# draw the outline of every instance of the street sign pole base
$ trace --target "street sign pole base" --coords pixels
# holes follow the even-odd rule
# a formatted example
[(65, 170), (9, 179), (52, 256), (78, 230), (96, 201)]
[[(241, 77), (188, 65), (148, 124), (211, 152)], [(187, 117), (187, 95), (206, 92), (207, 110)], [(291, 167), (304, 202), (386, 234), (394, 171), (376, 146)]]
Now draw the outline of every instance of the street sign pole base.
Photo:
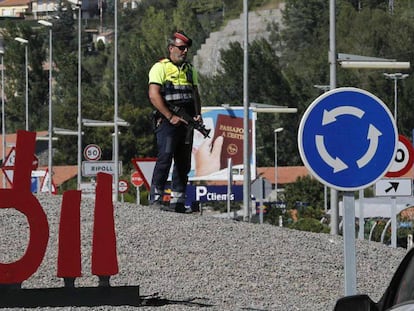
[(139, 294), (139, 286), (103, 287), (72, 287), (52, 288), (30, 289), (19, 289), (14, 286), (2, 286), (0, 289), (0, 308), (24, 308), (47, 307), (63, 307), (70, 306), (77, 307), (112, 306), (141, 306), (141, 300)]

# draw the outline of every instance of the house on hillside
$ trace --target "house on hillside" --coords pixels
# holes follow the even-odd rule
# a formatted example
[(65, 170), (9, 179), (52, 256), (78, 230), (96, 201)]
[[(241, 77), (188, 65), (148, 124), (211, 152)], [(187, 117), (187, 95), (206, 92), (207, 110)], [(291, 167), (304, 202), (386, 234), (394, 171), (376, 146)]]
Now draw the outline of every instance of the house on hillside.
[(121, 0), (122, 7), (125, 9), (137, 9), (139, 4), (143, 1), (141, 0)]
[(310, 175), (310, 173), (305, 166), (277, 166), (277, 174), (275, 174), (275, 167), (261, 167), (257, 168), (257, 175), (267, 180), (274, 186), (275, 184), (275, 179), (277, 175), (277, 182), (278, 186), (284, 187), (282, 186), (286, 184), (293, 183), (298, 179), (296, 178)]
[[(46, 1), (42, 0), (4, 0), (0, 2), (0, 17), (13, 18), (38, 19), (43, 19), (53, 15), (56, 13), (59, 6), (60, 1), (56, 0), (50, 0)], [(96, 16), (98, 12), (98, 0), (81, 0), (82, 8), (82, 18), (90, 18)]]
[(30, 12), (32, 12), (32, 1), (30, 0), (4, 0), (0, 2), (0, 17), (1, 17), (24, 18), (24, 15)]
[[(294, 183), (299, 177), (307, 176), (311, 174), (305, 166), (277, 166), (277, 175), (274, 167), (261, 167), (257, 168), (257, 178), (262, 177), (265, 181), (269, 183), (273, 189), (269, 196), (270, 200), (276, 197), (276, 188), (278, 193), (282, 191), (286, 184)], [(277, 176), (277, 187), (275, 187), (275, 180)]]

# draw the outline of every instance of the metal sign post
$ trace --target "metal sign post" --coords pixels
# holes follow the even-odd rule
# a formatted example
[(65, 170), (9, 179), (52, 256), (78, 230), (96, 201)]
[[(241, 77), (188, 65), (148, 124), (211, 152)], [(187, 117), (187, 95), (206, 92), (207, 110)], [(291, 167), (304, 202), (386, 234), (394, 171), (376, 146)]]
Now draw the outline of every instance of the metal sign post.
[(395, 157), (398, 139), (398, 132), (392, 115), (385, 104), (378, 98), (366, 91), (355, 88), (338, 88), (320, 95), (306, 110), (300, 124), (298, 134), (298, 146), (301, 157), (305, 165), (314, 176), (323, 184), (337, 190), (344, 191), (344, 237), (345, 295), (356, 295), (355, 223), (355, 199), (353, 195), (353, 191), (361, 190), (373, 184), (387, 173)]
[(138, 185), (136, 188), (136, 204), (139, 205), (140, 205), (140, 188)]
[(364, 240), (364, 229), (365, 225), (364, 214), (364, 190), (362, 189), (360, 190), (359, 191), (359, 228), (358, 239), (363, 240)]
[(392, 197), (391, 198), (392, 202), (391, 207), (391, 247), (396, 248), (397, 246), (397, 214), (396, 197), (394, 196)]
[(344, 223), (343, 228), (344, 250), (344, 261), (345, 287), (345, 293), (350, 295), (352, 294), (356, 294), (356, 261), (355, 238), (355, 200), (353, 192), (344, 192), (343, 196), (344, 204)]
[(227, 193), (227, 208), (228, 218), (231, 218), (230, 214), (231, 212), (231, 199), (233, 178), (232, 177), (232, 158), (228, 158), (227, 161), (228, 176)]

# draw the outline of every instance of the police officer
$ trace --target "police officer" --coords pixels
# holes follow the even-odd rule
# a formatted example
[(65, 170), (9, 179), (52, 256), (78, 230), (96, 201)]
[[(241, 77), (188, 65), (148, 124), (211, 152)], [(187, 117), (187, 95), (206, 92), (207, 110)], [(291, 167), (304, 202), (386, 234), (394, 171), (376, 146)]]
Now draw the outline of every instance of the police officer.
[[(180, 107), (197, 122), (201, 122), (201, 108), (199, 95), (197, 87), (198, 83), (197, 73), (193, 66), (186, 61), (188, 51), (192, 44), (192, 40), (182, 31), (176, 31), (168, 41), (168, 58), (162, 59), (153, 65), (149, 73), (149, 98), (156, 111), (154, 115), (155, 130), (158, 152), (152, 179), (150, 194), (150, 205), (164, 210), (182, 213), (186, 212), (185, 205), (185, 195), (188, 176), (191, 166), (192, 139), (193, 129), (188, 126), (188, 122), (180, 116), (173, 113), (175, 107)], [(173, 161), (174, 160), (172, 175), (170, 205), (164, 204), (162, 200), (170, 169)]]

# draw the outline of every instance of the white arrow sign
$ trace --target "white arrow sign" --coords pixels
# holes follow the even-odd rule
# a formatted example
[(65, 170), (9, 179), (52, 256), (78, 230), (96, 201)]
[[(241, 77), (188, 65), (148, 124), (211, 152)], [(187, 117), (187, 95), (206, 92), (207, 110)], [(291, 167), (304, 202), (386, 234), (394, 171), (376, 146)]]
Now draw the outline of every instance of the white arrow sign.
[(360, 158), (357, 162), (359, 168), (361, 168), (368, 164), (372, 159), (374, 156), (378, 147), (378, 137), (382, 135), (382, 134), (376, 127), (371, 124), (370, 123), (367, 138), (369, 141), (369, 147), (367, 151), (364, 156)]
[(333, 172), (338, 172), (348, 168), (348, 167), (341, 159), (337, 157), (333, 158), (329, 153), (326, 148), (324, 142), (324, 136), (318, 135), (315, 136), (316, 145), (317, 149), (321, 156), (321, 157), (325, 162), (326, 163), (333, 168)]
[(330, 111), (324, 110), (323, 116), (322, 125), (325, 125), (336, 121), (338, 116), (348, 114), (348, 115), (352, 115), (357, 117), (360, 119), (364, 116), (364, 111), (358, 108), (350, 106), (341, 106), (335, 108)]
[(386, 196), (390, 197), (403, 196), (412, 196), (412, 179), (408, 178), (387, 178), (381, 179), (375, 184), (375, 196)]

